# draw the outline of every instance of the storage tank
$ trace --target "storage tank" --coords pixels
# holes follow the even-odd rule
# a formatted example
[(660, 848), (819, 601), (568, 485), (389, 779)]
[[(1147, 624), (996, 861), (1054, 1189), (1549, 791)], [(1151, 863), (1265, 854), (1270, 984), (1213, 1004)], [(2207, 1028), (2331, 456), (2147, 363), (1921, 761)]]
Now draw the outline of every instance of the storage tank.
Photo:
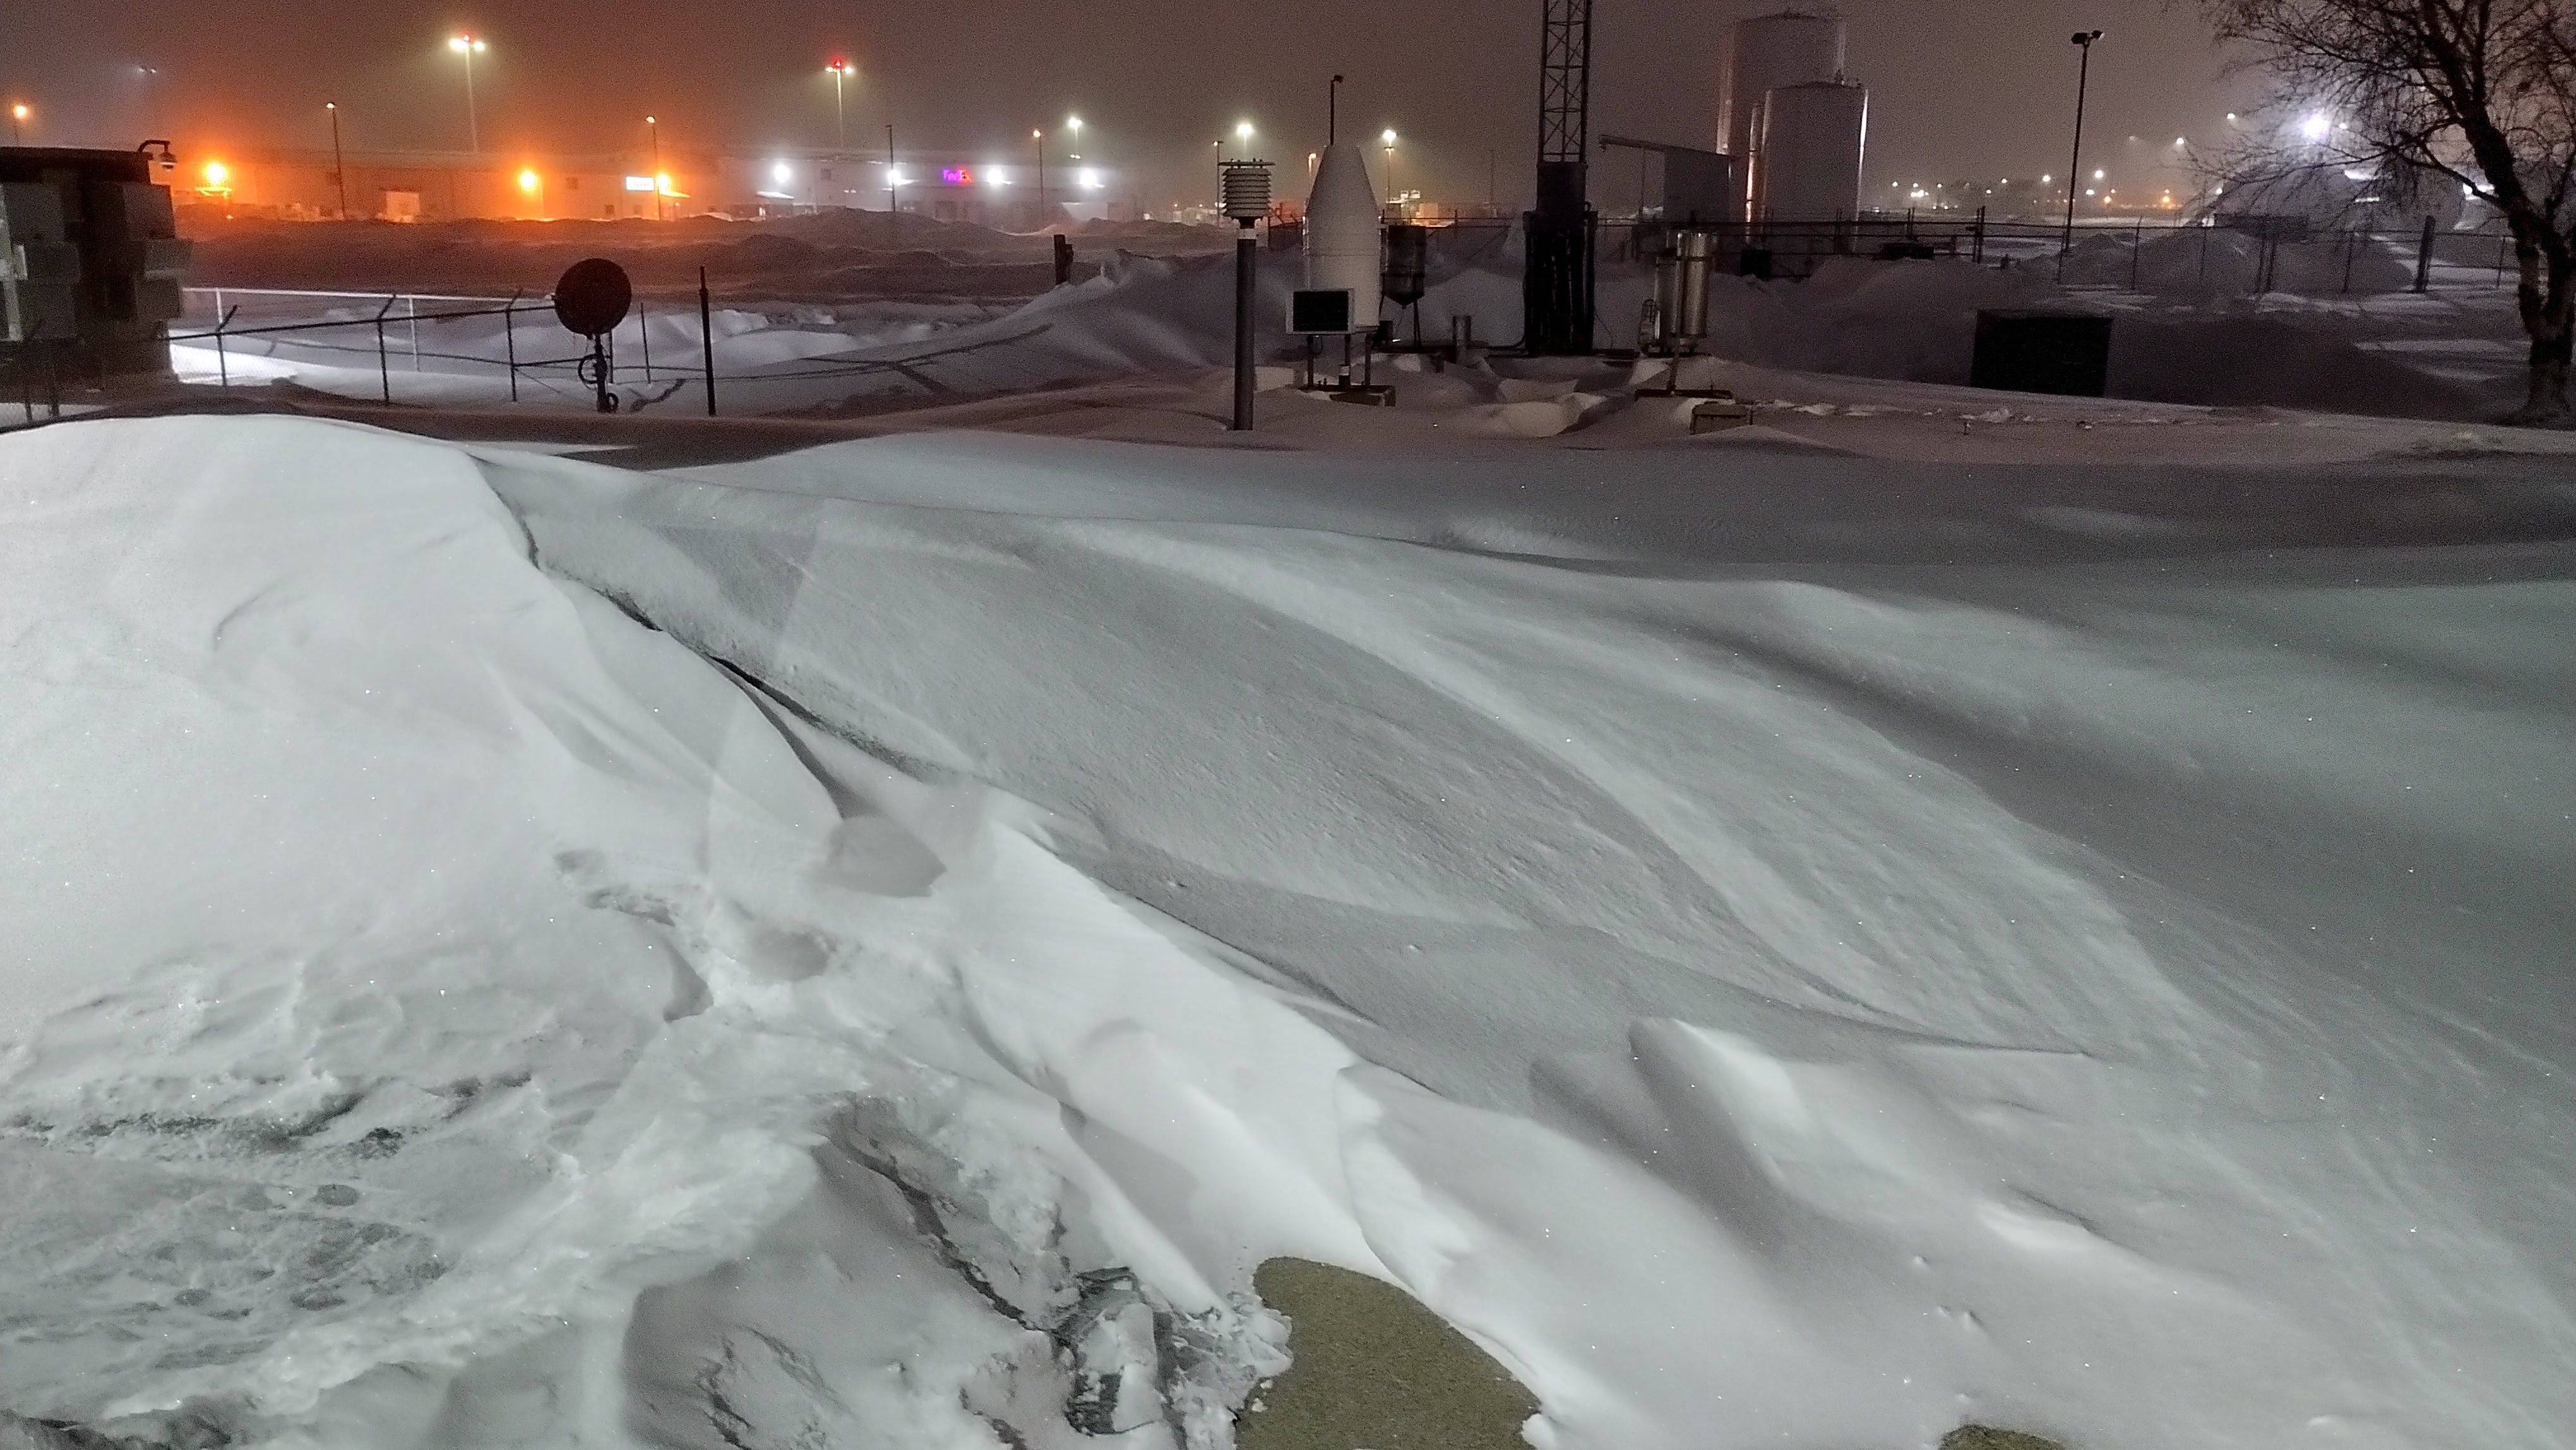
[(1762, 100), (1754, 146), (1752, 221), (1757, 228), (1788, 224), (1817, 224), (1855, 217), (1860, 208), (1868, 107), (1868, 89), (1857, 84), (1830, 82), (1776, 87)]
[(1776, 88), (1840, 80), (1846, 69), (1847, 26), (1842, 17), (1829, 11), (1790, 10), (1740, 21), (1734, 28), (1723, 92), (1724, 149), (1736, 159), (1737, 199), (1741, 202), (1755, 143), (1757, 115), (1767, 94)]
[(1305, 217), (1306, 285), (1309, 290), (1349, 290), (1352, 294), (1351, 324), (1354, 331), (1374, 330), (1381, 312), (1381, 228), (1378, 202), (1359, 146), (1338, 143), (1326, 147), (1320, 158)]

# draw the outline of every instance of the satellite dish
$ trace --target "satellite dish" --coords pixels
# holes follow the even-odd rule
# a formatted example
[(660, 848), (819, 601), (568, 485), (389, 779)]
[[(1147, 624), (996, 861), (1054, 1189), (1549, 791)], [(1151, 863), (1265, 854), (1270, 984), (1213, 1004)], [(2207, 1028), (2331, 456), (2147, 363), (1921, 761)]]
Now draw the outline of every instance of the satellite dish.
[(553, 305), (563, 327), (578, 335), (595, 338), (611, 332), (627, 317), (634, 296), (630, 279), (622, 267), (612, 261), (594, 258), (577, 262), (562, 275), (554, 292)]

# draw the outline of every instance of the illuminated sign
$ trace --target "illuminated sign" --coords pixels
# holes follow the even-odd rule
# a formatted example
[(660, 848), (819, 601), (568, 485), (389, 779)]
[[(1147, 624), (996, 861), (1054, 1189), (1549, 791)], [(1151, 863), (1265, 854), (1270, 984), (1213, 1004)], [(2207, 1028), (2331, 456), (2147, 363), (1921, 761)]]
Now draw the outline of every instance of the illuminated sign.
[(943, 184), (954, 186), (970, 186), (975, 184), (975, 176), (971, 168), (942, 168), (941, 177)]
[(655, 178), (648, 176), (635, 176), (631, 175), (624, 178), (624, 189), (629, 192), (652, 192), (656, 190)]

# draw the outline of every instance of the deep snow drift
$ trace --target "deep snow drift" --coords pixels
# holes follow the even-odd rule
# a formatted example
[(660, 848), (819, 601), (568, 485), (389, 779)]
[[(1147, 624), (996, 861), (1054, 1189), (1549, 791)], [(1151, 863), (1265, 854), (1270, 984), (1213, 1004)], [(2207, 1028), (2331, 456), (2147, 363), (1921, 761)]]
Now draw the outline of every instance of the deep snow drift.
[(176, 1436), (173, 1413), (277, 1445), (1067, 1445), (1086, 1429), (1210, 1446), (1255, 1375), (1277, 1368), (1279, 1325), (1247, 1297), (1256, 1262), (1286, 1252), (1393, 1278), (1487, 1346), (1542, 1399), (1528, 1438), (1547, 1447), (1923, 1446), (1970, 1418), (2102, 1447), (2564, 1447), (2576, 1337), (2571, 915), (2576, 496), (2549, 460), (2414, 459), (2319, 470), (1941, 467), (1716, 446), (1389, 459), (931, 435), (853, 443), (676, 477), (284, 418), (74, 423), (0, 441), (0, 805), (14, 825), (0, 973), (0, 1406)]

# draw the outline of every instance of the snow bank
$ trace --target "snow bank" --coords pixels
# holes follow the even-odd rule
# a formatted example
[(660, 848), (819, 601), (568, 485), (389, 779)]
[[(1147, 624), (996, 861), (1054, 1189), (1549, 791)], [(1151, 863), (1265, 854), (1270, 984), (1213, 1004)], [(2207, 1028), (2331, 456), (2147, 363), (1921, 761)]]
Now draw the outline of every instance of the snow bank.
[[(2069, 285), (2130, 289), (2162, 297), (2193, 299), (2240, 298), (2254, 295), (2263, 282), (2265, 243), (2257, 237), (2227, 227), (2152, 231), (2143, 237), (2111, 231), (2089, 231), (2078, 240), (2064, 263), (2063, 280)], [(2411, 287), (2414, 269), (2411, 251), (2403, 255), (2389, 242), (2372, 236), (2348, 247), (2343, 239), (2274, 243), (2268, 291), (2327, 298), (2346, 293), (2390, 293)], [(2054, 256), (2031, 262), (2033, 269), (2054, 277), (2060, 270)]]
[[(1969, 1418), (2104, 1447), (2559, 1446), (2569, 1404), (2572, 985), (2566, 973), (2571, 496), (2543, 464), (2439, 463), (2303, 476), (1969, 470), (1674, 449), (1472, 465), (955, 437), (895, 438), (668, 478), (276, 419), (70, 425), (0, 442), (8, 809), (38, 869), (11, 874), (0, 1115), (13, 1229), (0, 1252), (0, 1406), (96, 1418), (175, 1405), (274, 1444), (733, 1443), (1076, 1445), (1065, 1409), (1116, 1377), (1127, 1445), (1221, 1442), (1225, 1407), (1276, 1354), (1277, 1325), (1241, 1298), (1259, 1259), (1287, 1252), (1392, 1278), (1478, 1339), (1542, 1398), (1535, 1445), (1660, 1450), (1727, 1440), (1920, 1448)], [(1154, 1365), (1081, 1356), (1125, 1295), (1174, 1326)]]

